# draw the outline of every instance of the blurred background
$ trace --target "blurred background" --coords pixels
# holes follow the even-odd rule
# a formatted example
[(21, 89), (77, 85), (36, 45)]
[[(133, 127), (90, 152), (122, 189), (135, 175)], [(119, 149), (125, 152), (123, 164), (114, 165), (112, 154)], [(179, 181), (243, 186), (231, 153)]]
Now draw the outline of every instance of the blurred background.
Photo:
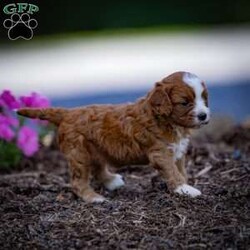
[[(237, 121), (244, 121), (250, 114), (250, 1), (212, 0), (200, 1), (196, 0), (154, 1), (146, 0), (142, 1), (134, 0), (121, 1), (115, 0), (69, 1), (65, 0), (57, 1), (26, 1), (1, 1), (0, 46), (0, 90), (9, 89), (18, 94), (23, 94), (34, 91), (50, 96), (53, 105), (69, 107), (84, 105), (92, 103), (117, 103), (133, 101), (147, 92), (155, 82), (176, 71), (189, 71), (195, 73), (206, 82), (210, 91), (210, 105), (214, 114), (230, 116)], [(8, 31), (2, 24), (10, 15), (3, 13), (5, 4), (23, 2), (34, 4), (39, 7), (39, 11), (29, 16), (37, 20), (38, 25), (31, 40), (18, 39), (12, 42), (8, 37)]]

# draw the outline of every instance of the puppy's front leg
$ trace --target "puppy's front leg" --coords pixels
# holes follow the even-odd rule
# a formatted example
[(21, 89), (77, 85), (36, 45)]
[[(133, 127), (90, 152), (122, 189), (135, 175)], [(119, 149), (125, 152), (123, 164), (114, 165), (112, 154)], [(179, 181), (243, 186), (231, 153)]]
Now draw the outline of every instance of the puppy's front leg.
[(187, 172), (185, 167), (185, 163), (186, 159), (184, 158), (186, 158), (184, 154), (182, 157), (182, 158), (176, 160), (176, 164), (179, 171), (184, 177), (187, 183), (188, 179)]
[(150, 151), (148, 155), (149, 159), (151, 165), (158, 170), (167, 183), (169, 189), (175, 192), (180, 194), (184, 194), (188, 195), (192, 197), (195, 197), (201, 194), (201, 193), (198, 189), (194, 188), (186, 183), (186, 180), (184, 176), (179, 171), (177, 166), (175, 162), (174, 156), (172, 151), (167, 149), (163, 147), (158, 147), (151, 150)]

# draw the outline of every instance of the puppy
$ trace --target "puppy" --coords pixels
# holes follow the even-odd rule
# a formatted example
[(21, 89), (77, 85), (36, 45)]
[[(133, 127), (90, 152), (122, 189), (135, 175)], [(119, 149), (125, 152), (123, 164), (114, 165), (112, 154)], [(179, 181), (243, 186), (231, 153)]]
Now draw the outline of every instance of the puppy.
[(199, 190), (187, 184), (187, 175), (185, 169), (185, 155), (188, 145), (191, 130), (208, 123), (210, 118), (210, 112), (208, 106), (208, 94), (204, 83), (196, 75), (186, 72), (176, 72), (156, 83), (153, 89), (143, 98), (132, 104), (120, 105), (94, 105), (72, 109), (56, 108), (35, 109), (25, 108), (18, 111), (19, 115), (47, 120), (58, 126), (58, 136), (59, 148), (64, 154), (69, 164), (72, 188), (75, 194), (87, 202), (104, 202), (104, 197), (96, 193), (90, 186), (90, 177), (92, 173), (97, 180), (104, 184), (107, 189), (113, 190), (125, 185), (121, 176), (110, 172), (109, 167), (118, 167), (122, 165), (141, 164), (149, 164), (159, 171), (171, 191), (195, 197), (201, 194)]

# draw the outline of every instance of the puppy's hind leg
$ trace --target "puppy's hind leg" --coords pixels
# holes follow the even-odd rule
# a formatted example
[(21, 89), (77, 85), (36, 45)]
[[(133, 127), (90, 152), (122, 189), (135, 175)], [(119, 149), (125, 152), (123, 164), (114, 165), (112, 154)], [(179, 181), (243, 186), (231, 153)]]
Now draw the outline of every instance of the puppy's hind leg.
[(68, 160), (70, 168), (71, 182), (72, 188), (74, 193), (85, 201), (91, 203), (98, 203), (102, 202), (106, 199), (105, 198), (97, 193), (90, 187), (90, 183), (91, 167), (92, 167), (90, 158), (88, 153), (87, 150), (81, 149), (80, 153), (76, 148), (73, 149), (71, 149), (71, 151), (66, 153), (66, 157)]
[(125, 184), (121, 175), (112, 173), (110, 171), (107, 164), (102, 164), (104, 165), (100, 165), (96, 166), (95, 174), (98, 181), (104, 184), (104, 185), (107, 189), (111, 191), (117, 189), (121, 187)]

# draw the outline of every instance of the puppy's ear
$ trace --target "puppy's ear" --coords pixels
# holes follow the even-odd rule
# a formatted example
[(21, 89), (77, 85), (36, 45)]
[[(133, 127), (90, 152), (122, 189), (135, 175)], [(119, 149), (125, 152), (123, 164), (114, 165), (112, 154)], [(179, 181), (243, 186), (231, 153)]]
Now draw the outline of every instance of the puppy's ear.
[(165, 87), (160, 83), (156, 83), (155, 86), (155, 88), (149, 97), (149, 102), (151, 106), (152, 110), (155, 115), (161, 115), (169, 116), (172, 111), (172, 104), (168, 94), (169, 90), (170, 89)]

